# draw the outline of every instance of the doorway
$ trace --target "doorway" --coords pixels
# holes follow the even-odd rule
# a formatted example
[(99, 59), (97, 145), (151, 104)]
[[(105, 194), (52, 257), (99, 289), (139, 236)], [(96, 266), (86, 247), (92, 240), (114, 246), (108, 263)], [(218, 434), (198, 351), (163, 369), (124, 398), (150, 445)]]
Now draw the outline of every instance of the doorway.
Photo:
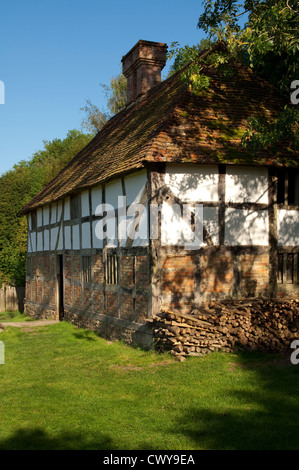
[(58, 255), (57, 258), (57, 307), (59, 320), (62, 321), (64, 317), (64, 281), (63, 260), (63, 255)]

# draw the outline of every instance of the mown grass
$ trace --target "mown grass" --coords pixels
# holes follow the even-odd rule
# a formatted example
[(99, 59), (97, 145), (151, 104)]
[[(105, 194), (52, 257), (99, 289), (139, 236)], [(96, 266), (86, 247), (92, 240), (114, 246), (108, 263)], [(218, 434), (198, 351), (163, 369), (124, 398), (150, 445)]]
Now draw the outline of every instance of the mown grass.
[(49, 326), (31, 328), (28, 321), (28, 328), (7, 327), (0, 335), (0, 340), (5, 344), (5, 364), (0, 366), (0, 449), (78, 449), (127, 450), (264, 449), (299, 449), (299, 400), (299, 366), (295, 366), (286, 358), (255, 353), (247, 354), (233, 354), (215, 353), (199, 358), (191, 358), (181, 364), (167, 355), (161, 355), (132, 348), (120, 342), (110, 342), (98, 337), (95, 333), (76, 328), (65, 322)]
[(0, 323), (9, 322), (15, 322), (32, 321), (32, 318), (18, 311), (14, 311), (10, 312), (0, 313)]

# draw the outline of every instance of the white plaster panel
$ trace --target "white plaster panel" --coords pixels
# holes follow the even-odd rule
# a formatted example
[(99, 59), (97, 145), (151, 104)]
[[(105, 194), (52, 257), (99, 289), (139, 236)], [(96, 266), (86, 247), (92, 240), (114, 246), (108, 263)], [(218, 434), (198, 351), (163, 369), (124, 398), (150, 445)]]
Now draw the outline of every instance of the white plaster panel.
[(108, 229), (107, 236), (107, 246), (110, 247), (116, 247), (118, 246), (117, 233), (117, 219), (112, 216), (113, 217), (109, 217), (108, 215), (107, 223), (108, 222), (107, 226), (108, 224), (107, 231)]
[(218, 165), (188, 165), (180, 164), (176, 165), (168, 164), (166, 166), (165, 182), (169, 187), (173, 193), (183, 201), (188, 202), (214, 202), (218, 201)]
[(91, 248), (90, 223), (88, 222), (82, 224), (82, 248), (85, 249)]
[(92, 226), (92, 234), (93, 244), (93, 248), (98, 249), (104, 248), (103, 247), (103, 240), (98, 238), (96, 232), (96, 226), (98, 222), (99, 221), (93, 221)]
[(90, 215), (89, 202), (89, 192), (88, 190), (81, 192), (81, 213), (82, 217), (85, 217)]
[(61, 219), (62, 214), (63, 202), (61, 201), (60, 200), (57, 204), (57, 221), (60, 221)]
[[(109, 212), (101, 219), (100, 219), (94, 224), (93, 229), (96, 239), (101, 240), (101, 241), (106, 240), (107, 244), (111, 247), (116, 247), (118, 243), (117, 240), (117, 219), (114, 215), (114, 210)], [(107, 229), (104, 231), (104, 227)]]
[(44, 251), (45, 251), (49, 250), (50, 246), (49, 243), (49, 231), (50, 230), (46, 229), (44, 231)]
[(80, 236), (79, 225), (74, 225), (72, 226), (73, 244), (73, 249), (75, 250), (79, 250), (80, 248)]
[(146, 209), (140, 220), (139, 225), (138, 231), (136, 233), (133, 243), (133, 247), (140, 246), (147, 246), (149, 245), (148, 232), (148, 222), (147, 211)]
[(232, 166), (228, 165), (226, 169), (226, 201), (229, 202), (241, 203), (246, 202), (268, 204), (268, 172), (267, 168)]
[(218, 209), (213, 207), (204, 207), (203, 210), (203, 224), (208, 234), (211, 238), (213, 243), (216, 245), (220, 244), (219, 243), (219, 226), (218, 213)]
[(133, 203), (139, 203), (147, 181), (147, 175), (146, 171), (142, 171), (126, 176), (125, 179), (126, 201), (127, 205), (131, 205)]
[(27, 243), (27, 249), (28, 253), (31, 253), (32, 251), (32, 247), (31, 234), (32, 233), (28, 232)]
[(127, 217), (122, 221), (121, 221), (118, 234), (119, 238), (121, 238), (120, 243), (121, 246), (126, 246), (127, 240), (129, 236), (133, 238), (133, 242), (132, 246), (146, 246), (149, 244), (148, 227), (148, 208), (147, 203), (144, 208), (140, 214), (134, 210), (134, 206), (130, 206)]
[(57, 241), (58, 231), (58, 227), (55, 227), (51, 229), (51, 250), (55, 250)]
[(225, 244), (235, 246), (241, 245), (258, 246), (267, 246), (269, 243), (268, 235), (269, 237), (268, 211), (266, 210), (255, 211), (251, 210), (228, 208), (225, 214)]
[(92, 197), (91, 195), (92, 201), (92, 214), (94, 215), (96, 211), (97, 206), (101, 204), (102, 204), (102, 187), (100, 186), (92, 189)]
[(118, 235), (119, 243), (121, 247), (125, 247), (126, 245), (127, 240), (128, 236), (128, 232), (131, 233), (132, 229), (132, 225), (134, 217), (133, 216), (125, 216), (118, 219)]
[(69, 226), (65, 226), (64, 229), (65, 245), (65, 249), (68, 250), (72, 248), (71, 245), (71, 227)]
[[(164, 203), (162, 204), (161, 219), (161, 241), (162, 245), (184, 245), (186, 249), (197, 248), (203, 244), (203, 234), (202, 230), (203, 214), (199, 206), (195, 216), (195, 222), (197, 229), (198, 240), (193, 239), (195, 235), (192, 230), (191, 221), (191, 214), (188, 210), (182, 217), (180, 206), (175, 204), (171, 205)], [(201, 213), (197, 212), (201, 211)]]
[(37, 251), (43, 251), (43, 236), (42, 232), (37, 232)]
[(43, 225), (42, 218), (42, 208), (38, 208), (40, 209), (37, 209), (37, 226), (39, 227)]
[(56, 223), (57, 219), (57, 205), (55, 202), (53, 205), (52, 203), (51, 210), (51, 224), (52, 224)]
[(121, 180), (119, 179), (110, 183), (105, 186), (105, 193), (106, 203), (112, 205), (115, 210), (118, 208), (118, 196), (122, 196), (123, 195), (122, 191), (122, 187)]
[[(106, 212), (105, 216), (98, 220), (95, 224), (93, 229), (95, 234), (95, 237), (100, 240), (106, 240), (108, 245), (111, 247), (117, 246), (117, 220), (116, 213), (113, 208), (113, 206), (109, 204), (105, 204), (100, 210), (96, 211), (96, 215), (102, 216)], [(104, 227), (107, 229), (104, 231)]]
[(57, 249), (60, 250), (64, 249), (63, 248), (63, 228), (61, 224), (60, 228), (58, 237), (59, 237)]
[(277, 214), (278, 236), (278, 245), (283, 246), (281, 245), (292, 246), (299, 246), (299, 210), (292, 210), (278, 209)]
[(36, 252), (36, 232), (32, 232), (31, 235), (31, 236), (32, 252)]
[(65, 221), (70, 220), (70, 199), (69, 197), (64, 200), (64, 219)]
[(181, 238), (180, 215), (174, 211), (173, 206), (164, 203), (161, 213), (161, 241), (162, 245), (181, 245), (182, 241)]
[(45, 206), (43, 209), (43, 225), (48, 225), (49, 223), (49, 206)]
[(28, 216), (28, 227), (30, 231), (32, 228), (31, 213), (29, 213)]

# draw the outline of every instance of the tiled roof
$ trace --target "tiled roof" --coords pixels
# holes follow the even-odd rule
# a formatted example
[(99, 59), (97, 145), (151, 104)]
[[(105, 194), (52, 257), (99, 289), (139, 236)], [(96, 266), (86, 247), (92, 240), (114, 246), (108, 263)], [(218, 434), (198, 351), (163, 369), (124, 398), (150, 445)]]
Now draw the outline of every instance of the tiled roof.
[(26, 213), (35, 208), (63, 198), (72, 193), (107, 181), (126, 172), (143, 167), (147, 162), (224, 163), (255, 164), (253, 165), (282, 164), (285, 156), (298, 162), (298, 153), (287, 151), (288, 145), (276, 150), (274, 155), (269, 152), (262, 152), (254, 156), (247, 153), (241, 145), (241, 137), (245, 130), (248, 117), (254, 115), (268, 117), (276, 115), (284, 105), (276, 90), (265, 81), (254, 75), (252, 71), (242, 65), (232, 63), (230, 76), (226, 78), (217, 74), (215, 70), (209, 69), (202, 71), (211, 78), (210, 86), (198, 94), (192, 93), (181, 79), (181, 74), (177, 73), (152, 89), (133, 105), (125, 109), (112, 118), (106, 125), (80, 153), (36, 196), (24, 208), (22, 213)]

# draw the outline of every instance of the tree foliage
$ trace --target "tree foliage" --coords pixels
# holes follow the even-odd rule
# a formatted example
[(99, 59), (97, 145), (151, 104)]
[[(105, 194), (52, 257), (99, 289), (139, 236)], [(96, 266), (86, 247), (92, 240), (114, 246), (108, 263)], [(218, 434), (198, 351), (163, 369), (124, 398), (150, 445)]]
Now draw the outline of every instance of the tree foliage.
[(19, 214), (23, 206), (33, 198), (90, 140), (91, 136), (76, 130), (69, 131), (65, 139), (55, 139), (51, 141), (44, 141), (44, 148), (34, 154), (29, 161), (22, 161), (15, 165), (13, 169), (3, 174), (0, 178), (0, 284), (4, 282), (9, 282), (18, 285), (24, 285), (25, 279), (25, 271), (27, 244), (27, 221), (25, 216), (21, 217)]
[[(294, 80), (299, 79), (299, 44), (298, 21), (299, 10), (297, 0), (245, 0), (240, 2), (236, 0), (203, 0), (204, 11), (198, 21), (198, 27), (206, 33), (211, 46), (224, 43), (230, 55), (253, 69), (255, 73), (261, 76), (277, 88), (279, 94), (283, 96), (288, 103), (276, 118), (266, 121), (253, 116), (248, 120), (248, 129), (242, 140), (242, 144), (253, 152), (267, 148), (274, 148), (276, 144), (288, 138), (293, 150), (299, 150), (299, 113), (298, 106), (291, 103), (289, 96), (291, 84)], [(209, 77), (203, 73), (203, 65), (216, 67), (224, 73), (226, 69), (227, 56), (218, 49), (206, 57), (199, 59), (199, 53), (203, 48), (189, 47), (172, 49), (176, 55), (175, 63), (179, 68), (190, 61), (190, 67), (182, 76), (196, 93), (209, 85)]]
[[(286, 96), (290, 91), (291, 84), (299, 75), (299, 44), (298, 21), (299, 10), (297, 0), (245, 0), (241, 3), (234, 0), (204, 0), (204, 13), (199, 17), (198, 26), (206, 32), (211, 40), (224, 40), (228, 47), (229, 52), (249, 66), (259, 75), (275, 86), (281, 94)], [(298, 107), (288, 104), (276, 118), (269, 121), (259, 119), (253, 116), (249, 119), (248, 130), (242, 140), (244, 146), (253, 151), (273, 147), (279, 142), (288, 139), (295, 150), (299, 149), (299, 131), (298, 127), (299, 115)], [(241, 18), (245, 18), (243, 27), (240, 22)]]
[(212, 40), (225, 40), (230, 52), (235, 54), (249, 65), (259, 74), (276, 86), (283, 92), (289, 92), (290, 83), (299, 76), (299, 47), (298, 18), (299, 10), (297, 0), (245, 0), (241, 2), (234, 0), (204, 0), (204, 13), (199, 17), (198, 27), (204, 30)]
[(27, 221), (25, 216), (21, 217), (19, 214), (23, 206), (31, 200), (49, 182), (61, 171), (80, 150), (86, 146), (93, 136), (97, 132), (104, 126), (110, 117), (125, 107), (126, 101), (126, 78), (121, 74), (112, 78), (109, 86), (101, 85), (105, 91), (107, 103), (107, 111), (102, 111), (88, 99), (82, 109), (86, 114), (86, 118), (82, 123), (87, 133), (76, 130), (69, 131), (64, 139), (55, 139), (43, 142), (44, 148), (35, 153), (29, 161), (21, 161), (9, 171), (0, 176), (0, 284), (6, 282), (24, 286), (25, 277), (27, 242)]
[(199, 55), (206, 49), (210, 48), (214, 43), (209, 39), (204, 39), (199, 43), (192, 46), (186, 45), (181, 47), (178, 42), (173, 42), (170, 47), (167, 57), (168, 60), (174, 59), (169, 71), (168, 77), (172, 75), (183, 68), (190, 63), (196, 62)]
[(85, 117), (82, 122), (82, 127), (91, 133), (95, 134), (101, 130), (111, 117), (120, 111), (125, 108), (127, 99), (127, 81), (123, 74), (121, 73), (115, 77), (112, 77), (110, 81), (110, 85), (100, 84), (101, 87), (105, 90), (105, 94), (107, 106), (107, 109), (101, 111), (98, 106), (92, 103), (90, 99), (86, 100), (86, 104), (80, 109), (85, 113)]

